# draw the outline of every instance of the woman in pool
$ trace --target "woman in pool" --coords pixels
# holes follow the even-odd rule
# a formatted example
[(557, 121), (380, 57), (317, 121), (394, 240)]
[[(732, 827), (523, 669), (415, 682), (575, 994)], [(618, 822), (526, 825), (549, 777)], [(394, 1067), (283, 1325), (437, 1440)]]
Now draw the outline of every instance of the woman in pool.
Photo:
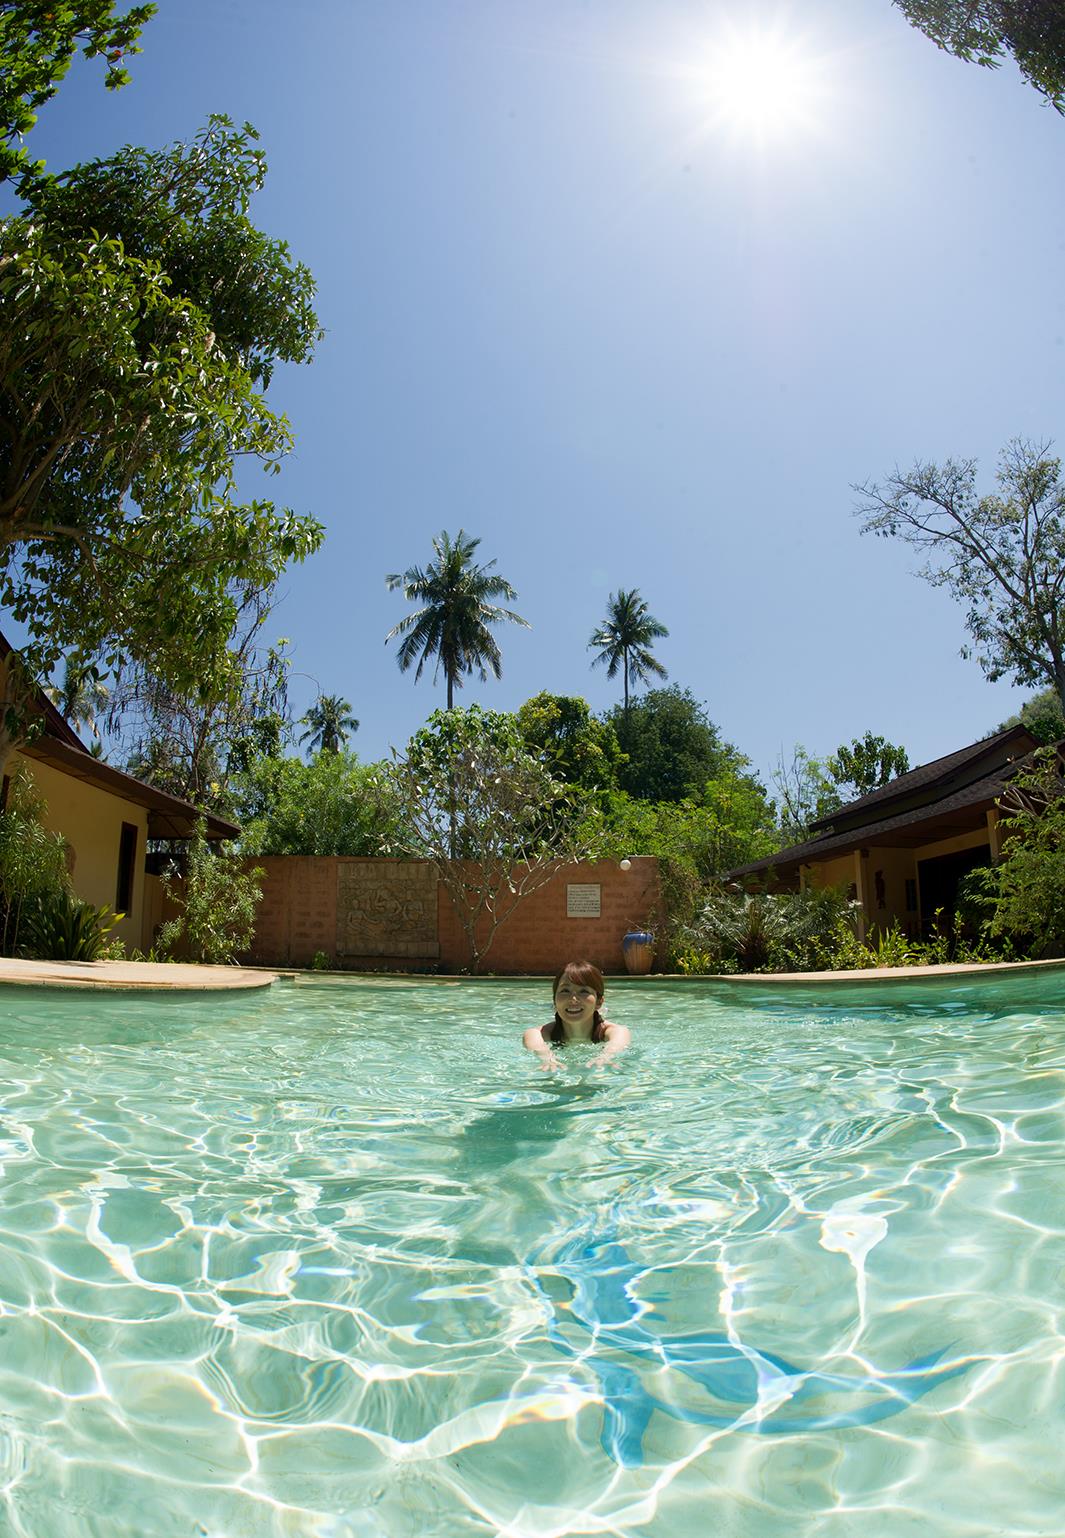
[(541, 1056), (545, 1068), (559, 1066), (551, 1047), (577, 1042), (601, 1044), (603, 1049), (593, 1061), (598, 1065), (607, 1063), (630, 1044), (630, 1031), (624, 1026), (604, 1020), (600, 1011), (604, 1000), (604, 980), (601, 971), (588, 961), (570, 962), (555, 978), (553, 988), (555, 1018), (545, 1026), (530, 1028), (523, 1033), (523, 1046)]

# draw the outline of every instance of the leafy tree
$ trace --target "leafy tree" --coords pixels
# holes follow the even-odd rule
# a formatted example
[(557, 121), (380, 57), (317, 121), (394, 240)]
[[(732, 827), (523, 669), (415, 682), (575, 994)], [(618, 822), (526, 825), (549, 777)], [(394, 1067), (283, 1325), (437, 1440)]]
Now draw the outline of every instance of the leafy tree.
[(525, 746), (545, 761), (556, 779), (590, 793), (609, 792), (617, 787), (618, 773), (624, 758), (613, 726), (592, 716), (587, 701), (580, 697), (556, 695), (544, 691), (526, 701), (515, 715)]
[(613, 679), (621, 667), (623, 674), (623, 715), (626, 720), (629, 712), (629, 682), (646, 682), (652, 677), (664, 678), (668, 676), (666, 669), (652, 654), (653, 640), (668, 636), (669, 632), (649, 611), (637, 589), (610, 594), (606, 618), (593, 634), (588, 645), (598, 651), (591, 665), (605, 664), (608, 678)]
[(405, 599), (422, 605), (389, 631), (385, 643), (397, 636), (403, 637), (396, 656), (401, 672), (417, 662), (415, 677), (418, 681), (427, 662), (435, 657), (434, 677), (441, 666), (446, 679), (448, 712), (454, 707), (454, 689), (462, 687), (462, 676), (477, 673), (483, 682), (490, 668), (496, 678), (501, 677), (501, 653), (489, 627), (506, 620), (530, 629), (523, 617), (490, 601), (499, 598), (513, 601), (518, 594), (502, 576), (491, 573), (496, 561), (477, 566), (473, 558), (480, 541), (460, 530), (454, 539), (445, 531), (432, 540), (436, 559), (426, 568), (413, 567), (385, 578), (390, 591), (400, 589)]
[(261, 755), (279, 754), (289, 731), (287, 692), (289, 661), (284, 638), (272, 645), (263, 644), (262, 633), (271, 613), (273, 593), (252, 585), (243, 591), (235, 584), (231, 592), (239, 615), (227, 648), (228, 675), (223, 689), (208, 693), (179, 689), (141, 663), (127, 662), (119, 669), (111, 699), (107, 725), (116, 738), (128, 772), (199, 807), (225, 816), (232, 811), (230, 779)]
[(1022, 705), (1020, 711), (1003, 722), (994, 730), (1001, 731), (1013, 726), (1025, 725), (1039, 743), (1046, 745), (1056, 743), (1065, 737), (1065, 716), (1057, 691), (1051, 687), (1039, 692)]
[(628, 760), (619, 766), (618, 776), (621, 787), (632, 796), (649, 801), (675, 801), (700, 795), (707, 780), (716, 776), (735, 750), (723, 742), (715, 725), (691, 692), (676, 685), (649, 691), (629, 704), (627, 716), (624, 706), (615, 706), (604, 719), (614, 727)]
[(179, 909), (177, 916), (163, 924), (156, 938), (156, 947), (161, 956), (183, 954), (198, 962), (219, 965), (232, 963), (239, 952), (247, 950), (254, 935), (255, 914), (262, 896), (262, 868), (247, 869), (246, 862), (227, 845), (213, 849), (206, 838), (205, 824), (201, 821), (188, 848), (182, 879), (174, 872), (163, 878), (164, 891)]
[(258, 855), (378, 856), (403, 843), (406, 833), (400, 802), (386, 765), (360, 764), (354, 754), (340, 750), (334, 753), (322, 752), (307, 764), (297, 757), (267, 757), (256, 760), (234, 782), (234, 812), (242, 827), (241, 851)]
[(1049, 445), (1014, 440), (1002, 454), (997, 475), (999, 492), (976, 496), (976, 461), (947, 461), (943, 466), (917, 464), (908, 473), (896, 472), (883, 485), (871, 484), (857, 488), (865, 500), (858, 510), (866, 533), (900, 538), (928, 556), (919, 574), (935, 586), (943, 586), (966, 607), (966, 625), (973, 639), (976, 658), (989, 680), (1009, 677), (1019, 684), (1052, 686), (1065, 709), (1065, 493), (1059, 460), (1049, 455)]
[(588, 857), (589, 845), (574, 812), (574, 796), (525, 745), (514, 716), (473, 708), (435, 712), (411, 741), (393, 771), (408, 828), (405, 841), (408, 854), (431, 861), (463, 927), (469, 947), (471, 970), (477, 973), (500, 925), (508, 920), (524, 896), (545, 884), (565, 865)]
[(301, 724), (306, 724), (309, 729), (300, 736), (299, 743), (310, 743), (312, 750), (335, 754), (339, 752), (349, 735), (358, 730), (359, 722), (351, 713), (351, 703), (338, 695), (321, 694), (301, 719)]
[(998, 803), (1004, 820), (1001, 857), (995, 864), (969, 873), (963, 892), (963, 905), (974, 905), (985, 913), (991, 938), (1006, 938), (1018, 946), (1023, 954), (1065, 954), (1065, 774), (1061, 758), (1053, 748), (1040, 748), (1031, 762), (1008, 787)]
[(910, 22), (928, 35), (938, 46), (960, 58), (996, 68), (1004, 55), (1012, 55), (1025, 78), (1060, 112), (1065, 111), (1065, 19), (1060, 0), (894, 0)]
[(14, 955), (26, 950), (37, 915), (73, 895), (67, 860), (67, 845), (60, 835), (46, 830), (44, 823), (47, 807), (25, 765), (19, 764), (11, 777), (6, 807), (0, 814), (0, 955)]
[(96, 740), (101, 739), (97, 720), (109, 705), (110, 691), (94, 666), (73, 656), (68, 656), (65, 662), (62, 686), (50, 687), (45, 691), (52, 702), (72, 727), (86, 726)]
[(779, 809), (779, 827), (782, 844), (786, 846), (805, 842), (810, 835), (812, 824), (838, 810), (842, 803), (838, 790), (827, 772), (825, 762), (809, 755), (801, 744), (796, 744), (789, 764), (781, 753), (773, 778)]
[(136, 43), (141, 29), (158, 9), (155, 4), (138, 5), (116, 15), (114, 0), (5, 0), (0, 5), (0, 182), (40, 174), (44, 162), (31, 162), (21, 141), (36, 123), (38, 110), (54, 96), (78, 49), (88, 58), (101, 57), (106, 60), (105, 85), (111, 91), (128, 83), (130, 77), (122, 65), (123, 58), (141, 51)]
[(846, 800), (855, 799), (868, 794), (909, 770), (909, 759), (905, 749), (867, 731), (862, 738), (854, 738), (849, 746), (843, 743), (825, 762), (829, 778), (841, 791), (848, 792)]
[[(135, 148), (34, 185), (26, 213), (0, 222), (0, 602), (29, 635), (22, 657), (28, 677), (44, 677), (71, 650), (113, 669), (132, 658), (174, 689), (207, 697), (224, 693), (235, 677), (226, 645), (239, 609), (233, 586), (268, 588), (286, 564), (318, 548), (321, 526), (264, 501), (237, 500), (236, 456), (254, 456), (274, 470), (290, 442), (288, 423), (268, 410), (263, 392), (275, 362), (308, 360), (318, 335), (310, 273), (252, 225), (247, 208), (266, 171), (251, 128), (236, 133), (224, 118), (214, 118), (193, 141), (159, 153)], [(9, 688), (3, 703), (0, 765), (25, 729), (24, 696)]]

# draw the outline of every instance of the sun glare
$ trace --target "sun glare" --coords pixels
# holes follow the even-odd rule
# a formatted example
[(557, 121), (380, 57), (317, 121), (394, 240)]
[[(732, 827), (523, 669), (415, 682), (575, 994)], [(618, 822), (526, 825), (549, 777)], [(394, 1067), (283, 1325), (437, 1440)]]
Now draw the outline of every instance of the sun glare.
[(817, 126), (827, 93), (822, 64), (798, 39), (769, 30), (725, 34), (709, 47), (705, 58), (695, 70), (697, 88), (716, 125), (738, 134), (763, 139), (782, 137)]

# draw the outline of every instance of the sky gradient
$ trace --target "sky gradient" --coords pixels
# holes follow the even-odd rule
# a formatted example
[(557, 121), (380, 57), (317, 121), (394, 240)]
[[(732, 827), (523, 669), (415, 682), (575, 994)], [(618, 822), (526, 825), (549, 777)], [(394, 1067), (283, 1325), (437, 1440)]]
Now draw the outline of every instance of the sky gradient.
[[(399, 746), (444, 699), (444, 684), (400, 674), (385, 634), (407, 610), (384, 574), (429, 561), (433, 533), (465, 527), (519, 592), (516, 608), (534, 627), (502, 629), (503, 681), (469, 682), (457, 700), (511, 710), (540, 689), (583, 694), (598, 711), (621, 697), (586, 649), (612, 590), (636, 586), (670, 633), (655, 654), (763, 774), (798, 741), (819, 755), (869, 728), (903, 744), (918, 764), (991, 730), (1030, 692), (991, 684), (957, 653), (965, 638), (960, 607), (913, 576), (912, 551), (859, 535), (851, 486), (923, 459), (977, 457), (985, 490), (1006, 440), (1061, 435), (1065, 389), (1065, 124), (1009, 65), (994, 73), (944, 56), (885, 0), (803, 0), (802, 5), (530, 0), (163, 0), (124, 91), (106, 95), (92, 67), (76, 67), (29, 142), (54, 170), (132, 142), (155, 146), (192, 135), (212, 111), (258, 127), (271, 173), (252, 215), (313, 270), (325, 337), (311, 367), (278, 371), (269, 399), (291, 417), (298, 446), (278, 479), (245, 487), (321, 517), (328, 530), (323, 552), (285, 577), (273, 630), (293, 640), (292, 702), (298, 715), (321, 690), (346, 696), (362, 724), (352, 746), (367, 759)], [(803, 119), (758, 130), (716, 106), (711, 63), (736, 15), (795, 49), (813, 80)]]

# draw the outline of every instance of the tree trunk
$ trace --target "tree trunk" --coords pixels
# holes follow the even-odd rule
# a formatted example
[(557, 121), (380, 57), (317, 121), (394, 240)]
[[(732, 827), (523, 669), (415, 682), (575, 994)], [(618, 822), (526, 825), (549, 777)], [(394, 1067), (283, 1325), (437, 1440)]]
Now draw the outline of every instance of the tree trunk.
[(629, 702), (628, 656), (627, 651), (623, 654), (623, 714), (626, 728), (628, 724)]

